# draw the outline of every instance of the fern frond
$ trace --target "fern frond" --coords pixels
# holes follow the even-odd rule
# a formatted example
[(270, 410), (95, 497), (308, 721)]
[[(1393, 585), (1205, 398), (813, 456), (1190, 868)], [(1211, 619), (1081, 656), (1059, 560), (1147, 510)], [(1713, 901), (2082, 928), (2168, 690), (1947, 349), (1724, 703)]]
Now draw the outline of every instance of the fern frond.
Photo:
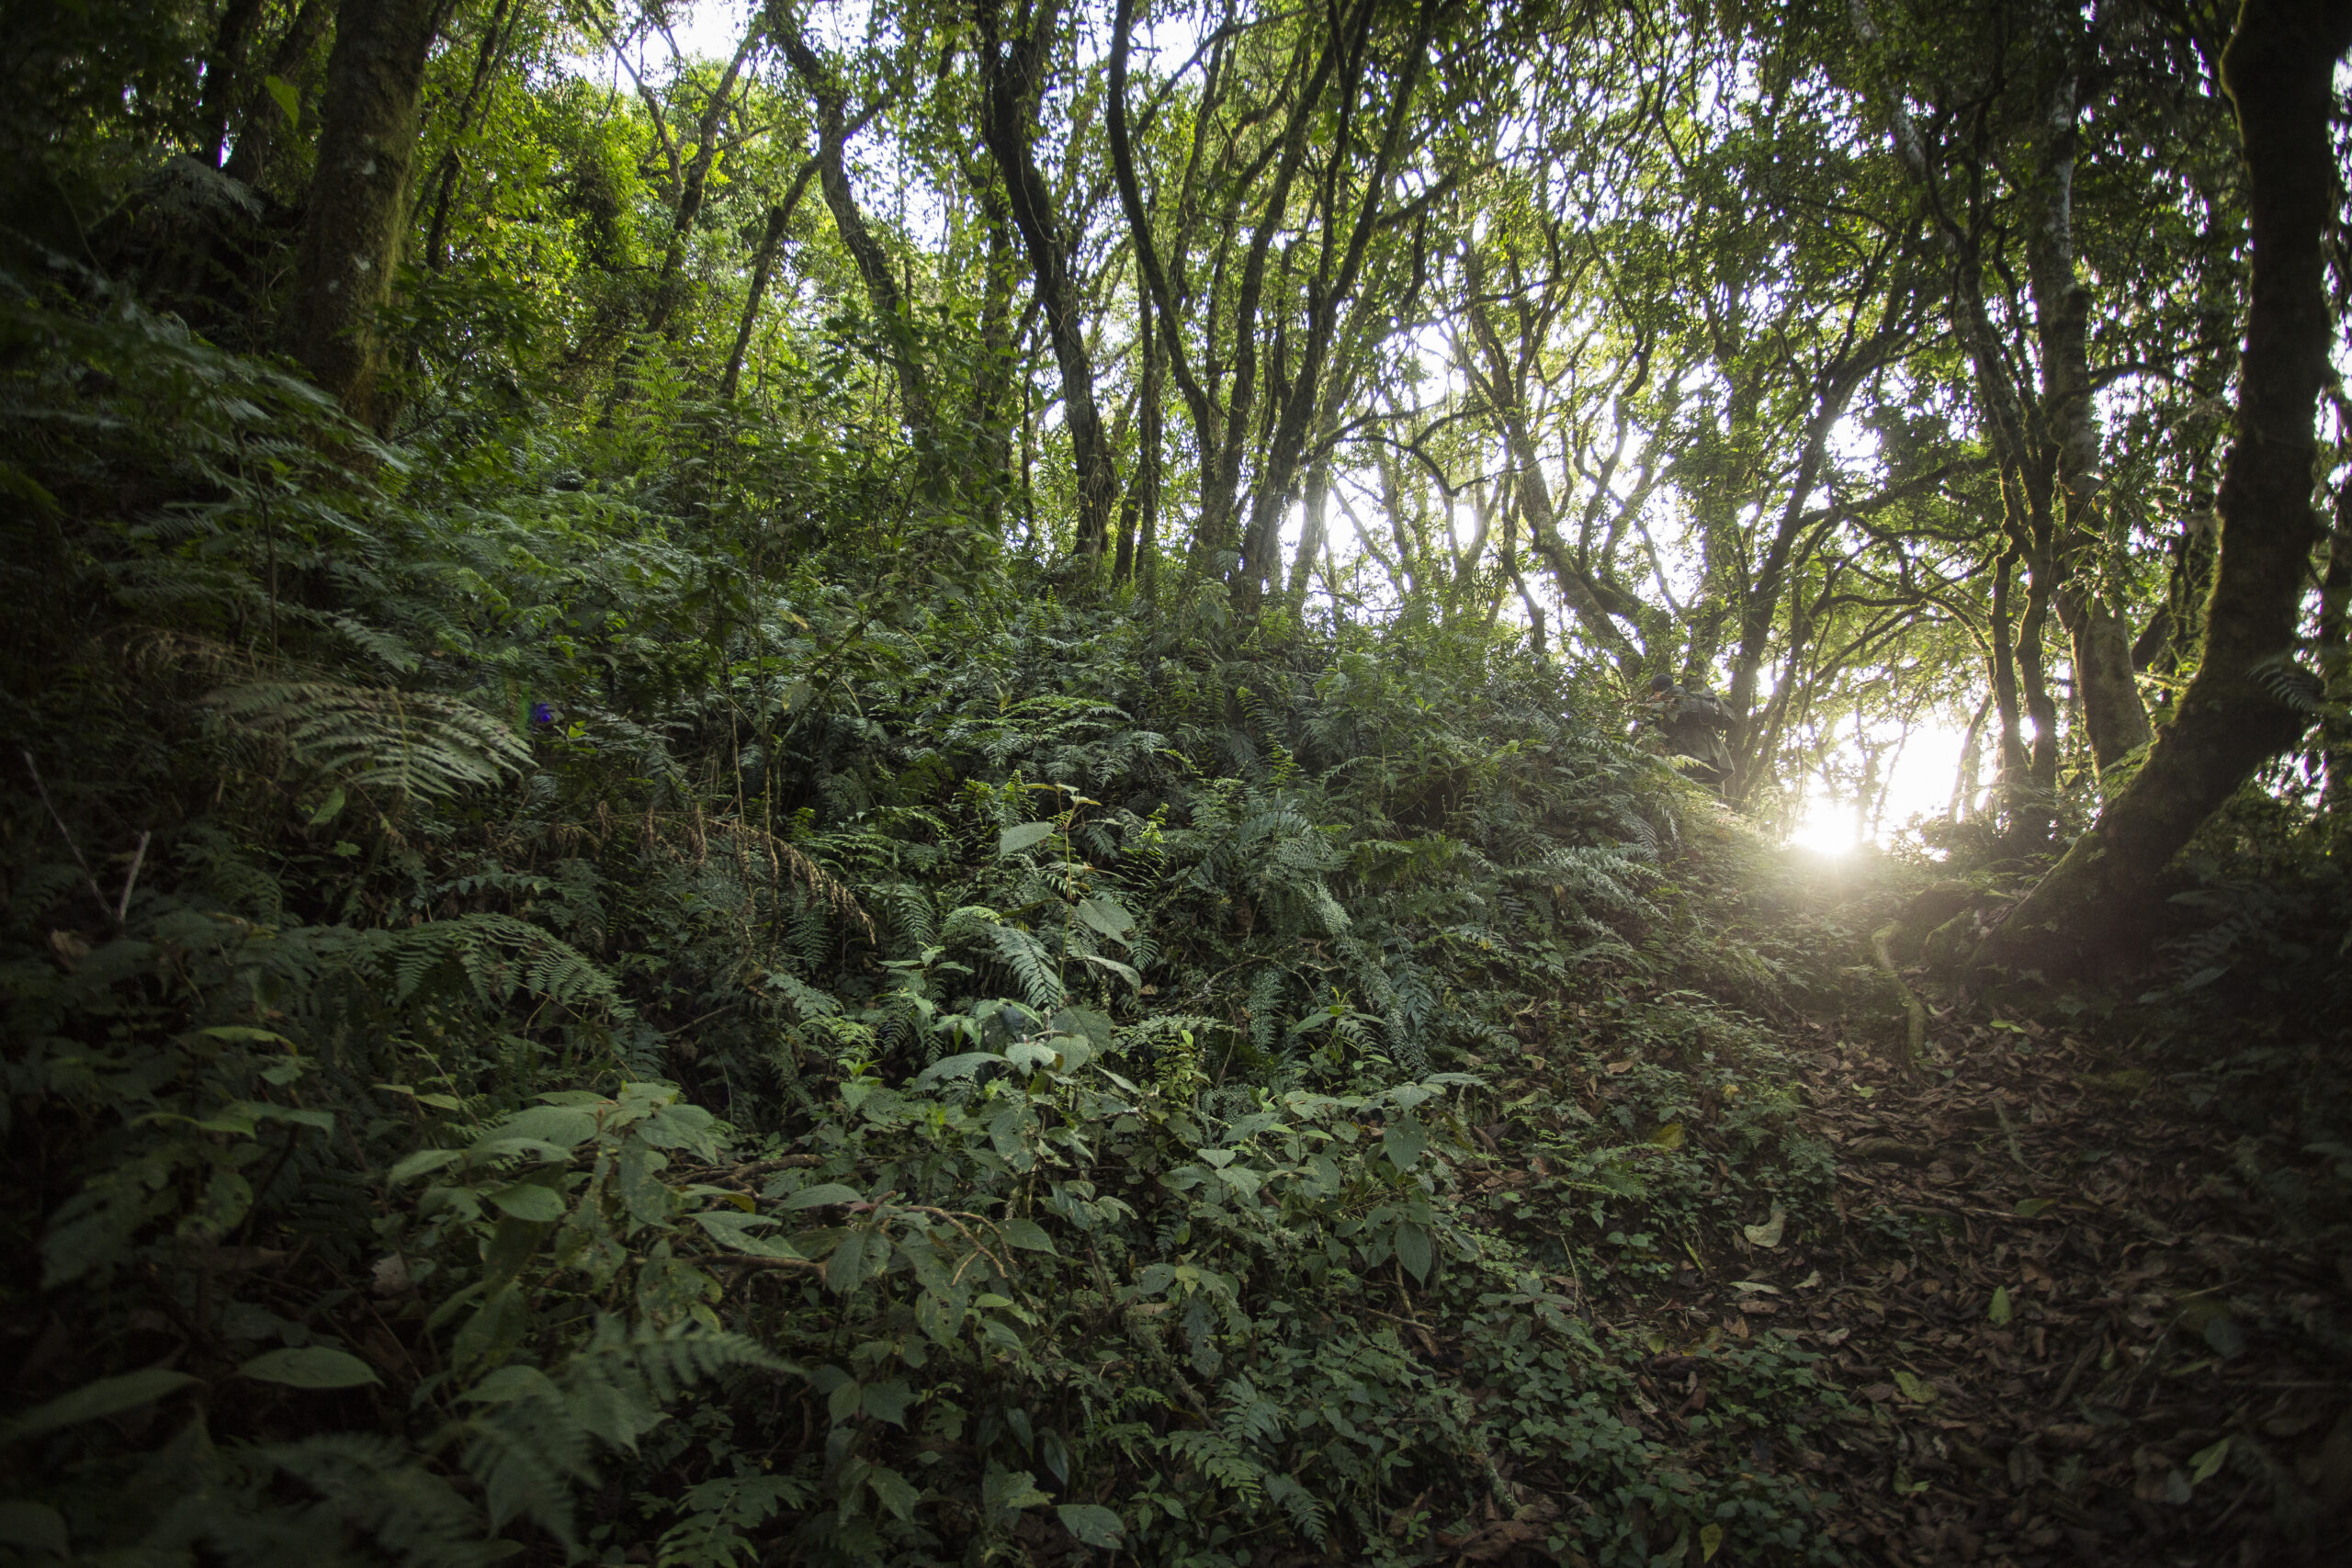
[(232, 734), (283, 746), (299, 762), (354, 786), (421, 798), (446, 798), (470, 787), (493, 784), (523, 772), (530, 763), (529, 749), (509, 726), (454, 696), (318, 682), (254, 682), (220, 688), (204, 704)]

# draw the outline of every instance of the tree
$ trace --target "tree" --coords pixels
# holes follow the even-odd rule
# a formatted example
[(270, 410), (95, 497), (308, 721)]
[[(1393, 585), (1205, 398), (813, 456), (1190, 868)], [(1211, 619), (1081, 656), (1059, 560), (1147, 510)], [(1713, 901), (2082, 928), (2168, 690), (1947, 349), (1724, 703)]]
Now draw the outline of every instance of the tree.
[(376, 318), (390, 297), (409, 220), (409, 175), (417, 147), (419, 102), (427, 58), (440, 22), (441, 0), (343, 0), (328, 66), (318, 151), (288, 299), (277, 329), (282, 348), (358, 421), (380, 431), (388, 428), (399, 401), (384, 380), (388, 357)]
[(2321, 530), (2312, 502), (2313, 404), (2327, 379), (2334, 333), (2324, 287), (2324, 232), (2332, 215), (2334, 78), (2336, 62), (2352, 45), (2352, 8), (2330, 0), (2247, 0), (2222, 60), (2222, 84), (2235, 109), (2246, 165), (2253, 270), (2237, 402), (2238, 429), (2221, 482), (2219, 560), (2206, 617), (2201, 661), (2171, 722), (2154, 742), (2143, 766), (2091, 828), (1977, 950), (1974, 962), (2061, 974), (2109, 953), (2136, 934), (2172, 859), (2203, 821), (2266, 761), (2293, 744), (2312, 721), (2311, 675), (2293, 660), (2305, 579)]

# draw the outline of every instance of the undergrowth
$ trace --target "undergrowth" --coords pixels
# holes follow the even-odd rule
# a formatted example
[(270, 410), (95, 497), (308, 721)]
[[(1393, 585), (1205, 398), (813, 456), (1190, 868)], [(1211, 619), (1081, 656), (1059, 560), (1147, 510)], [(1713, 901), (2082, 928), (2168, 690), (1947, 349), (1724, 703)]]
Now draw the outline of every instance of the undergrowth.
[[(1480, 626), (1225, 623), (1222, 587), (1078, 602), (912, 479), (902, 451), (812, 420), (799, 435), (650, 393), (594, 430), (488, 403), (397, 449), (357, 435), (298, 382), (130, 308), (71, 312), (11, 290), (0, 313), (7, 583), (25, 606), (0, 632), (9, 784), (0, 826), (7, 1210), (0, 1325), (26, 1368), (6, 1427), (0, 1553), (127, 1562), (1047, 1562), (1120, 1550), (1145, 1562), (1419, 1562), (1518, 1547), (1588, 1563), (1831, 1561), (1796, 1464), (1826, 1399), (1793, 1343), (1713, 1329), (1690, 1345), (1612, 1326), (1680, 1263), (1736, 1249), (1742, 1226), (1812, 1224), (1829, 1165), (1797, 1135), (1765, 1021), (1838, 987), (1837, 934), (1752, 900), (1754, 845), (1624, 736), (1617, 709)], [(1660, 1356), (1706, 1358), (1719, 1393), (1702, 1416), (1662, 1422), (1643, 1368)], [(808, 406), (846, 406), (812, 365)]]

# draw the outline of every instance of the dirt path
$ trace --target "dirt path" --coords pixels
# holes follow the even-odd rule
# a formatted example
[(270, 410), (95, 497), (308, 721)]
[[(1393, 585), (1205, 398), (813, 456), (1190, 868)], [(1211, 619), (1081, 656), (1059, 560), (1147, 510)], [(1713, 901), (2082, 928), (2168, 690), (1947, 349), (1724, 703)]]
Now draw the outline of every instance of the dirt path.
[(2237, 1154), (2242, 1131), (2067, 1034), (1976, 1007), (1940, 1019), (1933, 1033), (1939, 1059), (1909, 1083), (1888, 1058), (1842, 1045), (1834, 1027), (1810, 1026), (1812, 1121), (1837, 1150), (1839, 1233), (1810, 1249), (1808, 1278), (1747, 1309), (1758, 1326), (1794, 1327), (1866, 1415), (1831, 1427), (1829, 1442), (1802, 1459), (1840, 1498), (1836, 1534), (1855, 1562), (1895, 1563), (2245, 1565), (2352, 1562), (2344, 1527), (2352, 1492), (2352, 1381), (2346, 1378), (2352, 1262), (2290, 1235), (2291, 1203), (2251, 1201), (2247, 1184), (2265, 1178)]

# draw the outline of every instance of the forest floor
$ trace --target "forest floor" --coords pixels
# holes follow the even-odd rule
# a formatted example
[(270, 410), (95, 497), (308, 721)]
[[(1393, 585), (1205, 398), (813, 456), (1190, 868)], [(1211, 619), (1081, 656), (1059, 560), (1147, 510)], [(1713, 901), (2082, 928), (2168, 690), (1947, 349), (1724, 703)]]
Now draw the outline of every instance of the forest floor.
[[(1642, 1308), (1668, 1340), (1687, 1343), (1712, 1324), (1738, 1336), (1790, 1329), (1857, 1413), (1829, 1427), (1822, 1450), (1797, 1455), (1822, 1490), (1831, 1532), (1851, 1562), (1894, 1563), (2244, 1565), (2352, 1561), (2339, 1536), (2352, 1492), (2352, 1383), (2324, 1348), (2352, 1301), (2352, 1258), (2317, 1241), (2251, 1162), (2251, 1141), (2196, 1086), (2151, 1073), (2147, 1051), (2066, 1028), (2027, 998), (1932, 996), (1928, 1060), (1909, 1073), (1887, 1046), (1884, 1019), (1806, 1020), (1783, 1030), (1803, 1075), (1806, 1129), (1836, 1149), (1835, 1222), (1741, 1259), (1739, 1289), (1687, 1272), (1682, 1287)], [(1659, 1354), (1647, 1370), (1667, 1410), (1686, 1391), (1675, 1421), (1705, 1404), (1700, 1361)]]

